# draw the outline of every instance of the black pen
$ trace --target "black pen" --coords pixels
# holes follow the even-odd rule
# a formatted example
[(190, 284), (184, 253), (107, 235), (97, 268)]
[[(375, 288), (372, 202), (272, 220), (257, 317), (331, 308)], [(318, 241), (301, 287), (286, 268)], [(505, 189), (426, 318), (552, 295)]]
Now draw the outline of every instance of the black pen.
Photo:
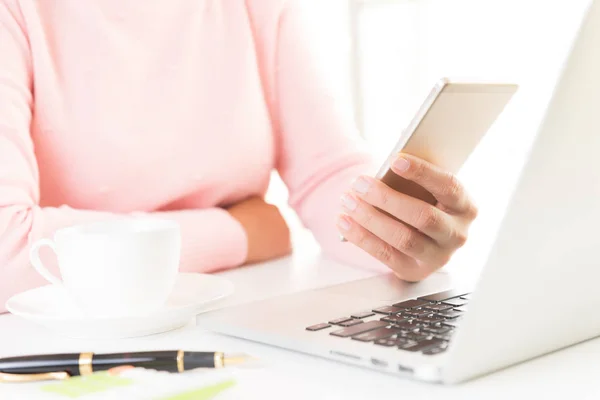
[(179, 350), (171, 351), (134, 352), (110, 354), (81, 353), (40, 355), (0, 358), (0, 382), (28, 382), (46, 380), (59, 380), (66, 379), (72, 376), (83, 376), (121, 366), (130, 366), (170, 372), (180, 372), (200, 368), (221, 368), (227, 366), (241, 364), (250, 359), (244, 355), (226, 355), (221, 352), (195, 352)]

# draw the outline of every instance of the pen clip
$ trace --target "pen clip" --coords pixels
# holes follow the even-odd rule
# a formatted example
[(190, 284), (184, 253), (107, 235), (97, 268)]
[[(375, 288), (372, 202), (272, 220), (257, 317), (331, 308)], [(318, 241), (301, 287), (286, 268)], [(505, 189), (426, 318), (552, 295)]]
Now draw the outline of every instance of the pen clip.
[(64, 371), (59, 372), (54, 372), (35, 374), (14, 374), (4, 373), (0, 372), (0, 383), (21, 383), (41, 381), (52, 380), (64, 380), (70, 378), (70, 375)]

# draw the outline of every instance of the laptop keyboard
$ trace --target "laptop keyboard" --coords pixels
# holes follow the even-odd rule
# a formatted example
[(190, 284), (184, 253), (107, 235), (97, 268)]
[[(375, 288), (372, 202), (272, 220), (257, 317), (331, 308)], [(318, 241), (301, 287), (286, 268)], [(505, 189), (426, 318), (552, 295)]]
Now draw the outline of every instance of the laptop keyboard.
[(426, 355), (435, 355), (444, 352), (447, 348), (453, 333), (467, 308), (471, 294), (453, 290), (439, 293), (378, 308), (368, 311), (364, 311), (307, 327), (307, 331), (315, 332), (328, 330), (330, 335), (343, 339), (350, 339), (376, 345), (414, 352), (420, 352)]

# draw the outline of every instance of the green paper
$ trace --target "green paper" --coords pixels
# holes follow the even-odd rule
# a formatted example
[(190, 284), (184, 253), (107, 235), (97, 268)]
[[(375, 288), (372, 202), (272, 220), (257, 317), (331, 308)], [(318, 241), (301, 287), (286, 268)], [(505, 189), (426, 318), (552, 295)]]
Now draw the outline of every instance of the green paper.
[(208, 400), (212, 399), (219, 394), (225, 390), (235, 385), (235, 381), (231, 380), (227, 381), (200, 389), (196, 389), (188, 392), (179, 394), (172, 396), (164, 397), (156, 400)]
[[(81, 377), (74, 377), (64, 381), (43, 386), (41, 390), (45, 392), (59, 395), (70, 398), (76, 398), (95, 393), (106, 391), (114, 388), (127, 386), (136, 384), (135, 380), (133, 379), (110, 375), (106, 372), (99, 372), (89, 376)], [(225, 390), (235, 385), (234, 379), (198, 389), (161, 398), (155, 400), (210, 400)]]
[(112, 376), (105, 372), (95, 373), (95, 374), (83, 377), (77, 377), (71, 378), (59, 383), (44, 386), (40, 389), (45, 392), (56, 394), (71, 398), (75, 398), (94, 393), (105, 391), (117, 387), (121, 387), (130, 385), (134, 383), (134, 380), (117, 376)]

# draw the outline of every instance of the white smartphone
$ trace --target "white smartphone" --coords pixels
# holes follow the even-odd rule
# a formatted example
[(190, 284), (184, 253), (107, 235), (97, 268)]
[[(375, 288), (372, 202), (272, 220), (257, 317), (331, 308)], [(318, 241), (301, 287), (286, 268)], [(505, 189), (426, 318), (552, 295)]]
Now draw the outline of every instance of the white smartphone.
[(510, 83), (464, 82), (443, 78), (433, 88), (375, 177), (393, 189), (410, 195), (432, 204), (436, 204), (436, 198), (421, 186), (398, 176), (390, 168), (391, 164), (400, 152), (416, 156), (438, 166), (451, 173), (457, 173), (480, 141), (502, 112), (514, 94), (518, 89), (518, 85)]

